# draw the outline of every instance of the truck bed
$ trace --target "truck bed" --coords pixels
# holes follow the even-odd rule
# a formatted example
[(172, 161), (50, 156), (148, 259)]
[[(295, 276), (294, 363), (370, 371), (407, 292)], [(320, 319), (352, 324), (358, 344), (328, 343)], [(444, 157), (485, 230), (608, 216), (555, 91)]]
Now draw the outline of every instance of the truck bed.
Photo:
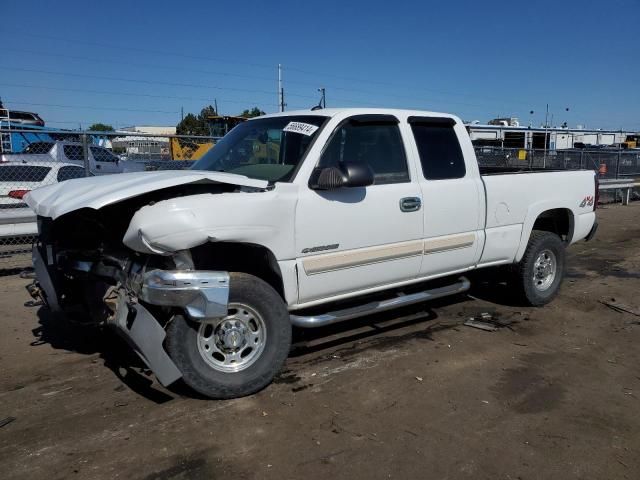
[(569, 170), (558, 169), (554, 169), (535, 167), (521, 166), (523, 167), (513, 166), (485, 166), (479, 165), (479, 171), (482, 176), (497, 175), (511, 174), (524, 173), (534, 173), (557, 172), (567, 171)]
[[(573, 239), (582, 239), (587, 235), (594, 221), (593, 203), (586, 205), (589, 197), (593, 200), (594, 192), (594, 172), (585, 170), (511, 169), (500, 167), (500, 169), (492, 169), (489, 174), (481, 167), (481, 172), (486, 194), (486, 221), (485, 225), (486, 243), (480, 264), (489, 264), (506, 260), (512, 261), (516, 256), (516, 252), (521, 251), (524, 245), (521, 241), (522, 236), (528, 238), (534, 221), (542, 212), (554, 209), (562, 209), (573, 214)], [(544, 175), (533, 175), (535, 173), (544, 173)], [(532, 175), (522, 175), (530, 172)]]

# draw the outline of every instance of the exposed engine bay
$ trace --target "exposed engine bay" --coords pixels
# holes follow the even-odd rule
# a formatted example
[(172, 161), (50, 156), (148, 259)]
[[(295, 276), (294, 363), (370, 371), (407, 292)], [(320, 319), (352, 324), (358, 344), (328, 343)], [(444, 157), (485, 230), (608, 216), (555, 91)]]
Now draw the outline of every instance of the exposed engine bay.
[(190, 250), (177, 251), (169, 255), (150, 255), (134, 251), (123, 245), (122, 239), (133, 214), (140, 208), (166, 199), (192, 195), (224, 193), (237, 190), (232, 184), (208, 184), (183, 185), (149, 193), (96, 210), (86, 208), (71, 212), (54, 220), (44, 217), (38, 217), (39, 241), (33, 248), (34, 264), (38, 280), (28, 288), (31, 295), (47, 303), (52, 310), (63, 312), (68, 320), (81, 324), (115, 328), (143, 359), (166, 386), (182, 376), (162, 347), (166, 326), (176, 312), (185, 313), (195, 321), (226, 315), (229, 281), (227, 272), (195, 271)]

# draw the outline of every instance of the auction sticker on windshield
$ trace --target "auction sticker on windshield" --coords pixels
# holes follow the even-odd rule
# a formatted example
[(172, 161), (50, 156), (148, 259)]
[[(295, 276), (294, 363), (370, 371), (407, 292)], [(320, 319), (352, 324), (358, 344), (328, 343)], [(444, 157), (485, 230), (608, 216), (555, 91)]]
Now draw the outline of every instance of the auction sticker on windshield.
[(283, 129), (284, 132), (288, 132), (299, 133), (307, 136), (311, 136), (319, 127), (311, 124), (300, 122), (289, 122)]

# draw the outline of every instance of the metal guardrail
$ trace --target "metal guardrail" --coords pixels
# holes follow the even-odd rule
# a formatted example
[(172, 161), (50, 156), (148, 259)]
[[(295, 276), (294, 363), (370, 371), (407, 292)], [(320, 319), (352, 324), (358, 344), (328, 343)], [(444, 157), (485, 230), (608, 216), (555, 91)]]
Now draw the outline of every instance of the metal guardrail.
[(617, 192), (621, 190), (622, 196), (622, 205), (628, 205), (629, 203), (632, 190), (636, 187), (640, 187), (640, 182), (637, 182), (633, 179), (601, 179), (599, 183), (599, 191), (608, 191), (613, 190), (615, 198), (617, 199)]

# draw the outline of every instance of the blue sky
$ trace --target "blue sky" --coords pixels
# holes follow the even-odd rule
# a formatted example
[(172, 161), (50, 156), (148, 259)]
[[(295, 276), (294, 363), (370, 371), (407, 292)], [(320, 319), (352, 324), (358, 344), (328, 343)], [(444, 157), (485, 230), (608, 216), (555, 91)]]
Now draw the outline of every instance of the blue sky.
[(0, 96), (10, 108), (39, 112), (52, 127), (75, 128), (99, 121), (119, 126), (138, 124), (174, 125), (180, 118), (180, 110), (196, 112), (216, 98), (221, 112), (230, 115), (256, 105), (269, 113), (277, 109), (277, 63), (282, 63), (287, 109), (306, 108), (318, 103), (318, 87), (326, 87), (328, 106), (382, 106), (426, 109), (456, 113), (464, 119), (486, 121), (496, 116), (518, 116), (523, 124), (543, 122), (547, 102), (557, 125), (565, 121), (590, 127), (640, 129), (640, 62), (636, 59), (640, 44), (637, 0), (583, 1), (437, 1), (266, 1), (212, 2), (140, 1), (82, 2), (74, 0), (56, 2), (3, 0), (2, 7), (3, 60), (0, 69)]

